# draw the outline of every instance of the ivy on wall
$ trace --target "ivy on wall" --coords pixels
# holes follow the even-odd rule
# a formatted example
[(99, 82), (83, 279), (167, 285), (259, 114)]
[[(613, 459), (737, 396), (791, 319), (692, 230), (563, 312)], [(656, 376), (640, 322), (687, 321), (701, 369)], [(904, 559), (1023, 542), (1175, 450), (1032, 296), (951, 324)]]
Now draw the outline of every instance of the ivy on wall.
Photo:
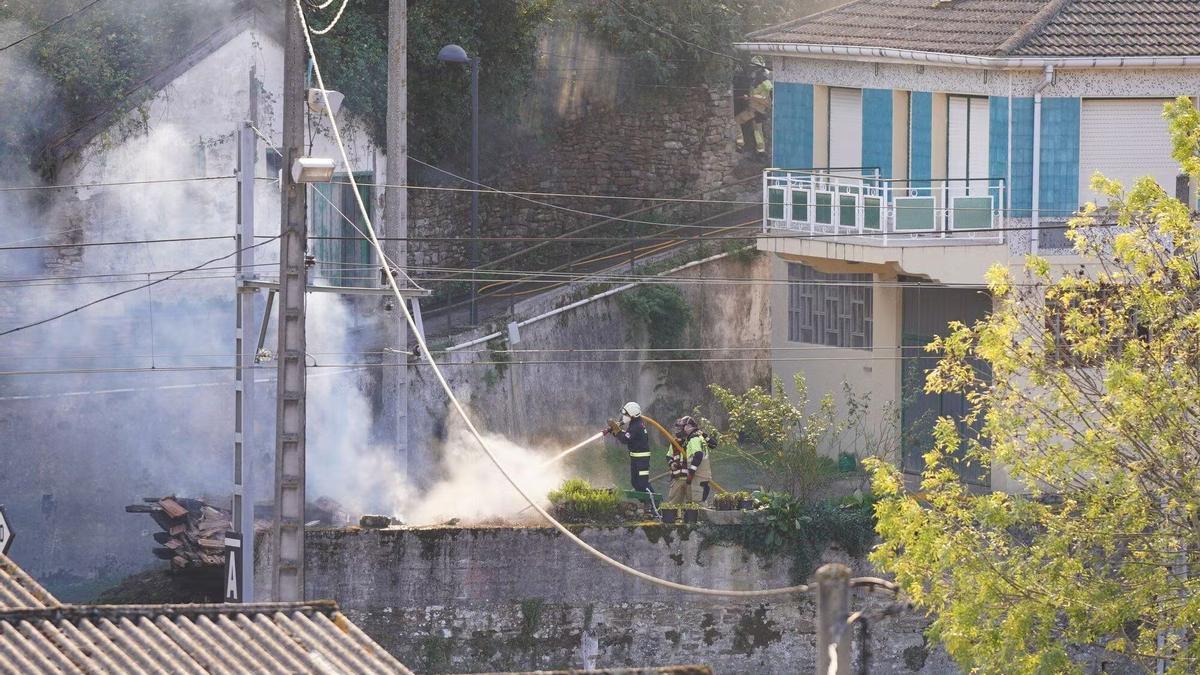
[[(119, 2), (102, 2), (6, 51), (0, 64), (0, 81), (6, 85), (5, 112), (0, 117), (0, 156), (25, 160), (5, 163), (8, 172), (30, 165), (46, 173), (51, 170), (42, 154), (51, 141), (96, 116), (119, 106), (131, 107), (128, 98), (142, 80), (179, 58), (181, 45), (192, 45), (231, 19), (231, 12), (219, 10), (233, 5), (220, 3), (216, 12), (213, 0), (176, 0), (167, 4), (157, 0), (126, 0)], [(87, 5), (87, 0), (48, 2), (41, 0), (0, 0), (0, 43), (7, 44), (30, 34)]]

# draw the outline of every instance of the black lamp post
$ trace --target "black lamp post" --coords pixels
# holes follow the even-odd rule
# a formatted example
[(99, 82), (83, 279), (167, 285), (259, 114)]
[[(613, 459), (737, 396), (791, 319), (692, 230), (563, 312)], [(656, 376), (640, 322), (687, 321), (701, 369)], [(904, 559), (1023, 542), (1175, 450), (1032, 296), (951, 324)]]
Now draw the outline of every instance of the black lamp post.
[(472, 185), (470, 212), (470, 264), (472, 272), (469, 321), (471, 325), (478, 325), (476, 269), (479, 265), (480, 250), (479, 229), (479, 150), (478, 135), (479, 101), (478, 87), (480, 66), (480, 57), (470, 57), (462, 47), (454, 44), (444, 46), (439, 52), (438, 59), (443, 62), (467, 65), (470, 71), (470, 85), (472, 122), (470, 178)]

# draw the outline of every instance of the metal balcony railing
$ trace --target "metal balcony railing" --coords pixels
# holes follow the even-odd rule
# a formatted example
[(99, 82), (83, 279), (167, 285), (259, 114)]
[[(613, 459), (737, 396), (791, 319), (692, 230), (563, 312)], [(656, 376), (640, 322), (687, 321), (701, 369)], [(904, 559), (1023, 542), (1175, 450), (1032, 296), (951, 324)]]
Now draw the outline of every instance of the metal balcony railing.
[(851, 237), (865, 244), (883, 246), (908, 245), (950, 245), (967, 242), (1000, 243), (1004, 241), (1005, 213), (1005, 184), (1002, 178), (906, 180), (880, 178), (877, 171), (872, 174), (834, 170), (789, 170), (767, 169), (763, 175), (764, 231), (779, 230), (820, 236)]

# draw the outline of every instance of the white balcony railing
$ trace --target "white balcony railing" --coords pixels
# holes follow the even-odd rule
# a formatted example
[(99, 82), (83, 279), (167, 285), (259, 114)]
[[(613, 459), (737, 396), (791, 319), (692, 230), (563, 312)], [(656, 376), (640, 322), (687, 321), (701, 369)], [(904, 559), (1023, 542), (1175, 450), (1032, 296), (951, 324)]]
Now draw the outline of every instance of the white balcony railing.
[(951, 245), (965, 243), (1000, 243), (1004, 241), (1005, 184), (1001, 178), (957, 179), (939, 179), (920, 181), (901, 181), (850, 172), (820, 170), (798, 171), (767, 169), (763, 177), (764, 232), (774, 230), (801, 233), (817, 238), (854, 238), (857, 243), (882, 246), (911, 245)]

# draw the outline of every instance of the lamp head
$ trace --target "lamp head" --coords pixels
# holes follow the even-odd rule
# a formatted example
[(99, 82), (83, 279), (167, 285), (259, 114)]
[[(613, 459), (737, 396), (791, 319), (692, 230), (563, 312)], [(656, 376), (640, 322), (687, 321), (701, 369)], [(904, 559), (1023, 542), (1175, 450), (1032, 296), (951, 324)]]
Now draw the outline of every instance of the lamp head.
[(443, 47), (438, 54), (438, 60), (448, 63), (453, 63), (466, 64), (470, 62), (470, 59), (466, 52), (461, 46), (454, 44), (450, 44)]

